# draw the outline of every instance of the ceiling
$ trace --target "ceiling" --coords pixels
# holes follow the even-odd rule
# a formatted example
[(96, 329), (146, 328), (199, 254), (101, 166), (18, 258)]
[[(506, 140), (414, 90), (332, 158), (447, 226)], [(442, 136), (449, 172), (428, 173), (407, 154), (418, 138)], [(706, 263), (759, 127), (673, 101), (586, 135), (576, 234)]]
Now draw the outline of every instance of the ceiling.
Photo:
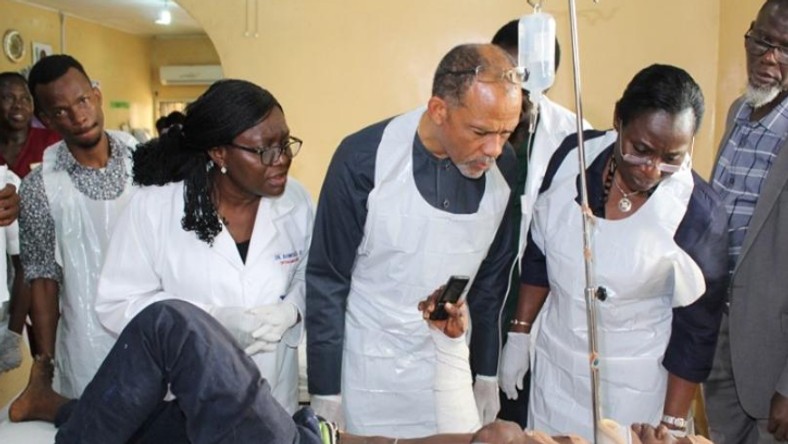
[(169, 26), (154, 24), (160, 10), (165, 6), (165, 0), (18, 0), (24, 3), (33, 4), (60, 11), (66, 14), (88, 20), (129, 33), (143, 35), (172, 35), (199, 34), (203, 33), (201, 26), (183, 9), (175, 1), (166, 0), (166, 4), (172, 15), (172, 22)]

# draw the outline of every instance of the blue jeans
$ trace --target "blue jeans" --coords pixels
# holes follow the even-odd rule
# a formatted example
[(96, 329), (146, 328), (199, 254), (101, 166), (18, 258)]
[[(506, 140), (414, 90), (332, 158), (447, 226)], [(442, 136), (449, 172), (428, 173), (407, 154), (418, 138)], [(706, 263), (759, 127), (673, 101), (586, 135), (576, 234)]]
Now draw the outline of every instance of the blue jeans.
[[(316, 417), (309, 411), (300, 411), (295, 415), (301, 424), (297, 424), (273, 398), (268, 383), (262, 379), (256, 366), (218, 322), (198, 307), (183, 301), (170, 300), (151, 304), (129, 323), (79, 400), (67, 404), (60, 409), (56, 423), (60, 426), (55, 443), (119, 443), (133, 441), (174, 443), (183, 440), (196, 443), (321, 443), (316, 427)], [(162, 401), (168, 388), (177, 398), (177, 404)]]

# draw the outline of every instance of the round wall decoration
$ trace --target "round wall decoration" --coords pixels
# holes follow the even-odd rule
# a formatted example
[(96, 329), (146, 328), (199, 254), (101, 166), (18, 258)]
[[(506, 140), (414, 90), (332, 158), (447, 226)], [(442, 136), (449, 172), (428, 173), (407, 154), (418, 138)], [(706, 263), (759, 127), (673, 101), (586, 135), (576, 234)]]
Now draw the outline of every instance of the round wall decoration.
[(23, 57), (25, 53), (25, 46), (24, 41), (20, 33), (15, 30), (8, 30), (3, 37), (3, 53), (13, 62), (19, 62)]

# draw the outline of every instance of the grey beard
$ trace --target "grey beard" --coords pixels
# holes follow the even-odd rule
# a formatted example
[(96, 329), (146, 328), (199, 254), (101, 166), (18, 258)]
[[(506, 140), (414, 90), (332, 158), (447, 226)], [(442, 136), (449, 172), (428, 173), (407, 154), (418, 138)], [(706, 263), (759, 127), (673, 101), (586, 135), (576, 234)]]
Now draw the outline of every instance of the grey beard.
[(746, 89), (744, 96), (745, 102), (756, 109), (768, 104), (776, 98), (782, 91), (782, 89), (778, 87), (762, 88), (757, 88), (748, 83)]

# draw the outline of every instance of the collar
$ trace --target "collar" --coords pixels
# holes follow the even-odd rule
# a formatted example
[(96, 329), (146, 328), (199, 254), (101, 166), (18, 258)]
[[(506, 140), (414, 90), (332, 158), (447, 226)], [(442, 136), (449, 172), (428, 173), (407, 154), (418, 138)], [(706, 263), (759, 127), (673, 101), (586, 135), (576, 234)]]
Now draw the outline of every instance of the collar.
[(745, 102), (742, 102), (735, 116), (734, 120), (737, 125), (745, 125), (762, 128), (768, 133), (774, 136), (783, 137), (788, 131), (788, 94), (780, 103), (765, 116), (761, 119), (755, 122), (750, 122), (749, 119), (754, 109), (752, 106)]
[[(71, 173), (80, 168), (89, 169), (76, 161), (66, 144), (65, 140), (60, 142), (61, 149), (58, 150), (54, 170), (63, 170)], [(113, 162), (122, 159), (123, 151), (123, 147), (121, 143), (113, 138), (110, 134), (105, 132), (108, 139), (110, 154), (108, 161), (108, 165)]]

